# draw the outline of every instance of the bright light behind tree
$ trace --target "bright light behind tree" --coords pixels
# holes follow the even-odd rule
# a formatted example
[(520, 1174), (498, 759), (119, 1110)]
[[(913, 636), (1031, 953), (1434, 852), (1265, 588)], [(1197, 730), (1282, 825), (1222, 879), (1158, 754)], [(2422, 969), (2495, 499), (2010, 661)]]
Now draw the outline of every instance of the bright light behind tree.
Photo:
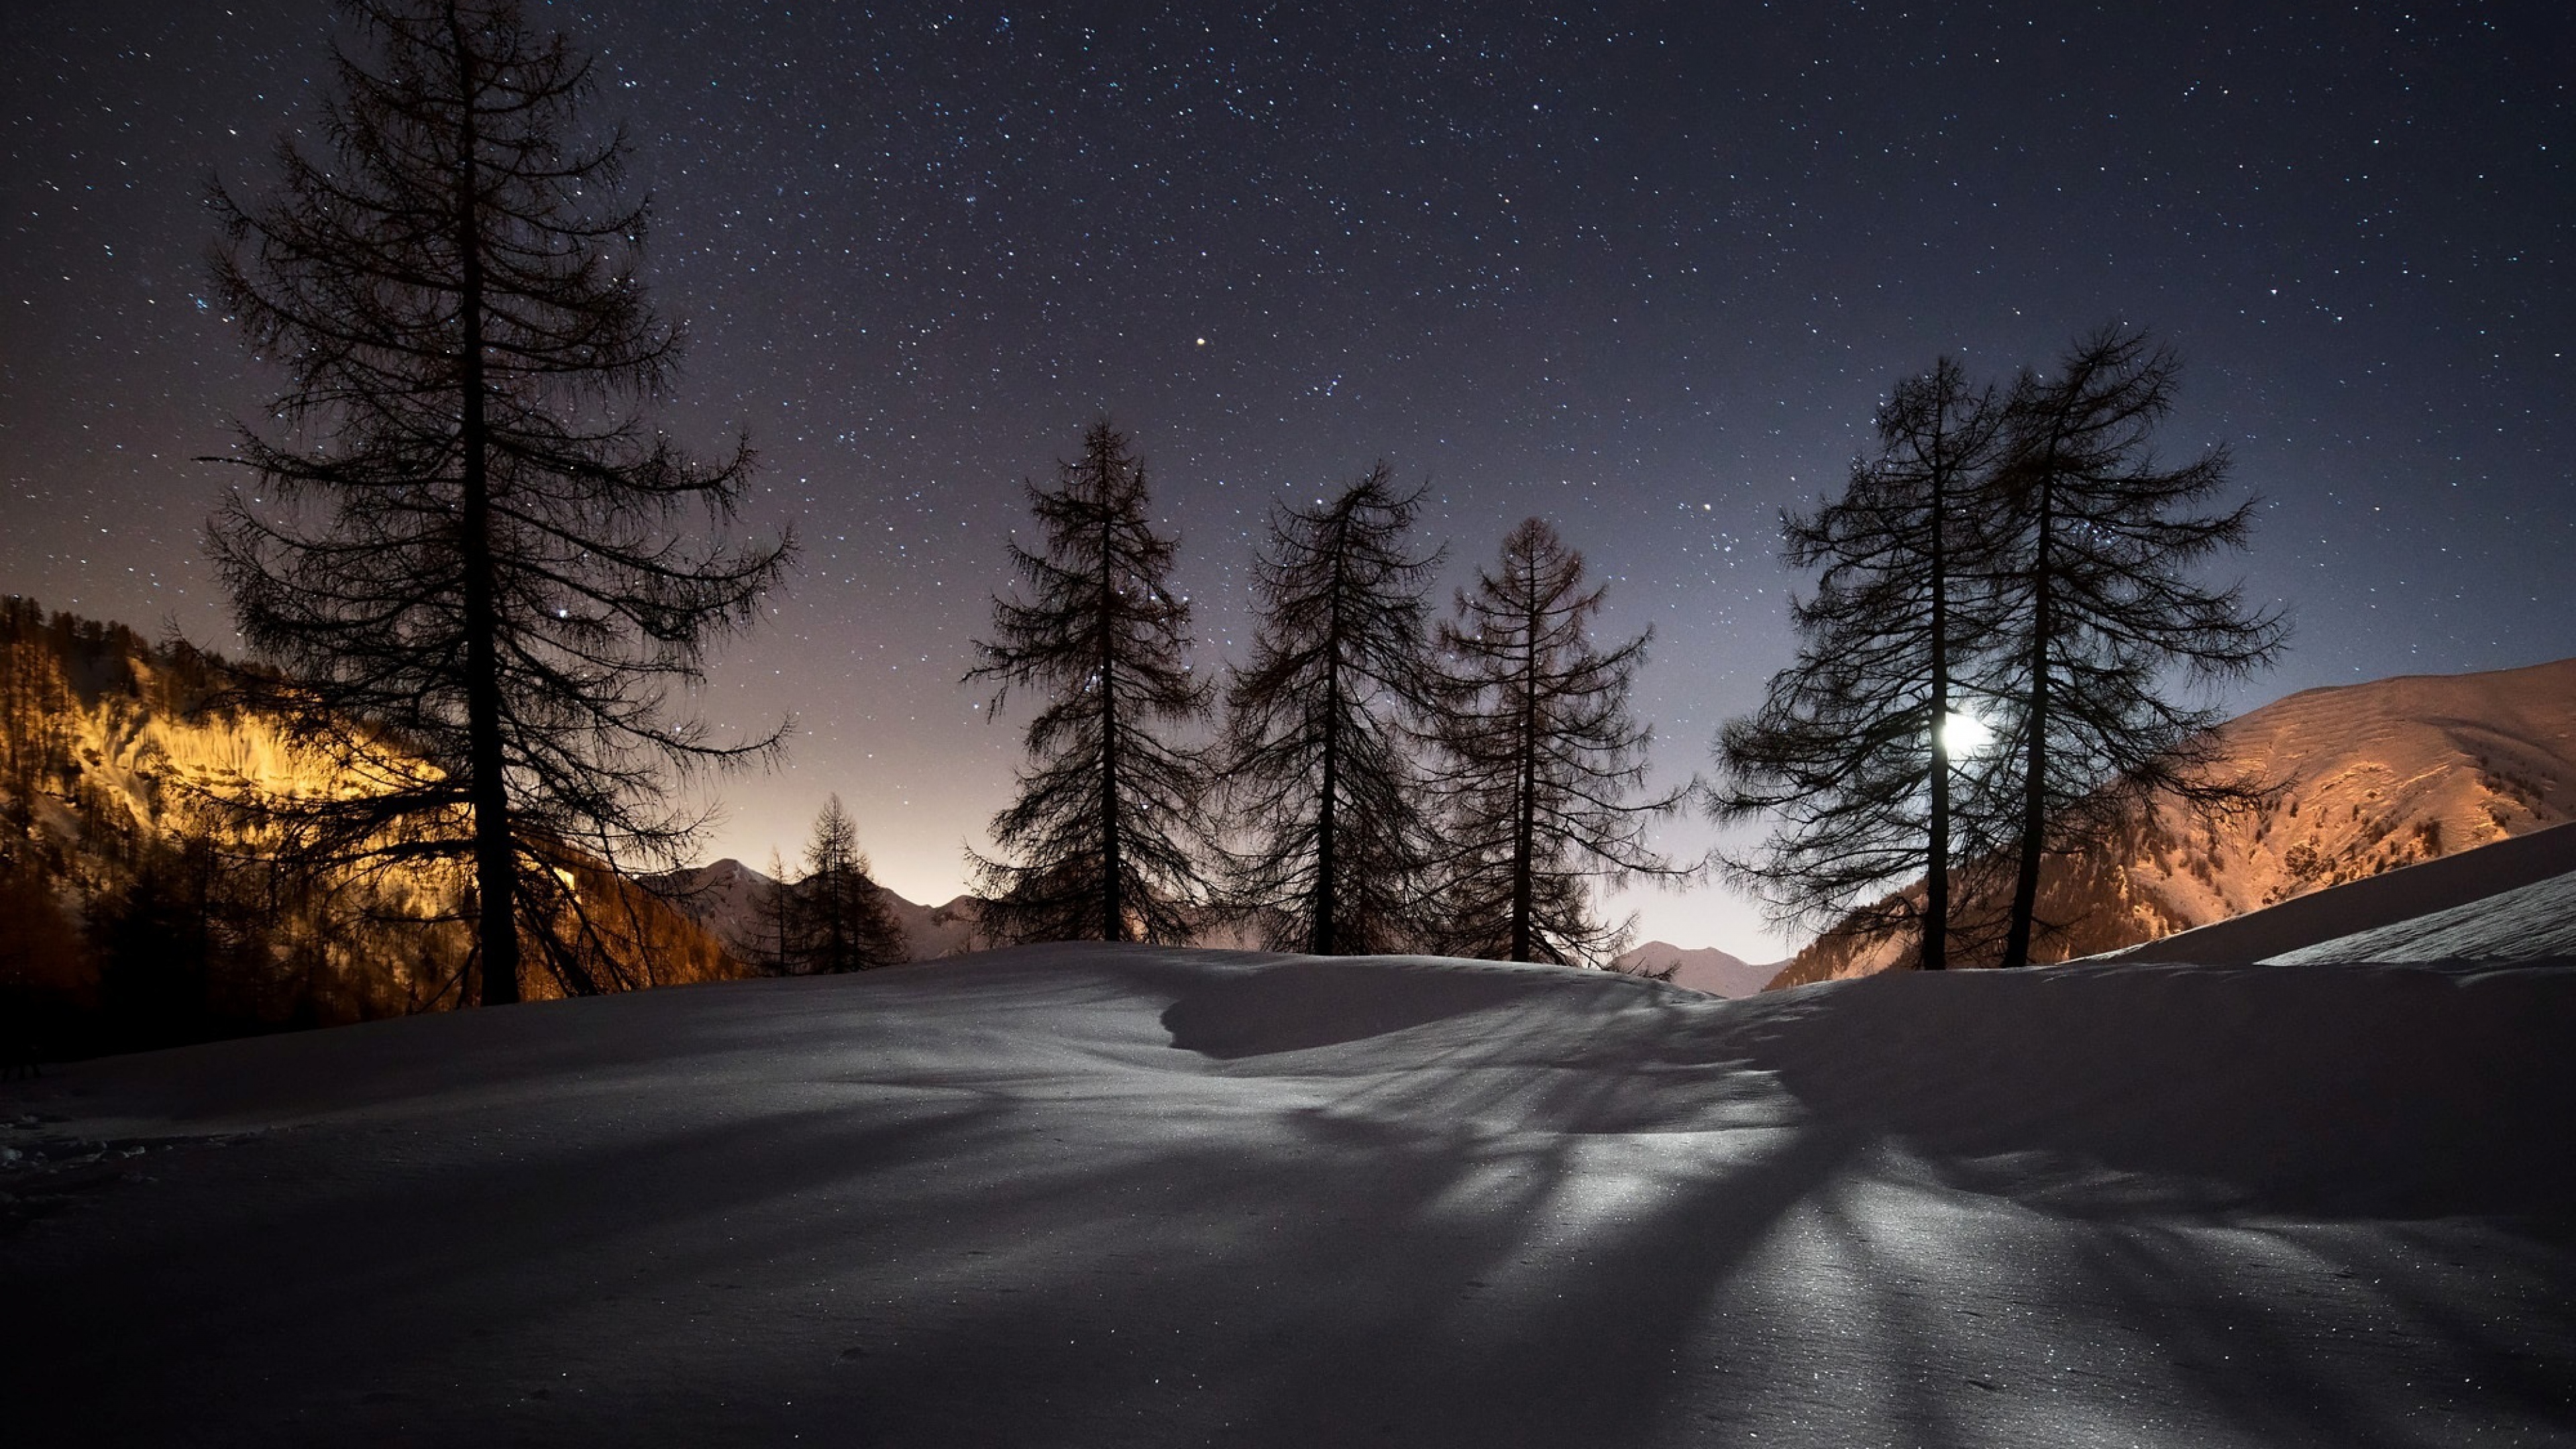
[(1941, 734), (1942, 742), (1948, 754), (1955, 758), (1975, 754), (1991, 741), (1995, 730), (1975, 714), (1953, 711), (1945, 716)]

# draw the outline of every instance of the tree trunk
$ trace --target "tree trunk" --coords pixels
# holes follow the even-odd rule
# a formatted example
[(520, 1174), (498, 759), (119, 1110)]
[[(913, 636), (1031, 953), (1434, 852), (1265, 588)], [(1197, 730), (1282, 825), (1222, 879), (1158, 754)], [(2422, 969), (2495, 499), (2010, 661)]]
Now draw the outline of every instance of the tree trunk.
[[(1113, 594), (1115, 573), (1113, 518), (1104, 510), (1101, 532), (1101, 572), (1098, 624), (1101, 642), (1102, 772), (1101, 789), (1103, 873), (1103, 941), (1120, 942), (1126, 940), (1117, 780), (1118, 748), (1114, 667), (1115, 611)], [(1105, 477), (1101, 494), (1108, 495)]]
[(1511, 961), (1534, 961), (1535, 861), (1536, 810), (1535, 799), (1537, 735), (1537, 669), (1542, 616), (1538, 605), (1539, 587), (1535, 555), (1525, 560), (1524, 598), (1528, 600), (1524, 637), (1525, 657), (1516, 786), (1516, 820), (1512, 884)]
[(1950, 906), (1949, 874), (1951, 793), (1950, 758), (1946, 735), (1949, 693), (1947, 596), (1948, 576), (1944, 532), (1946, 497), (1939, 452), (1942, 444), (1936, 425), (1931, 514), (1929, 522), (1931, 713), (1930, 814), (1926, 854), (1926, 897), (1920, 953), (1920, 970), (1946, 970), (1946, 948)]
[(454, 43), (461, 105), (458, 190), (454, 223), (460, 266), (460, 435), (462, 494), (459, 540), (467, 656), (468, 805), (472, 816), (478, 913), (479, 1001), (486, 1006), (519, 1001), (520, 954), (516, 916), (516, 864), (507, 788), (498, 649), (498, 613), (493, 558), (483, 346), (483, 272), (480, 248), (473, 53), (452, 4), (447, 17)]
[(1309, 950), (1314, 955), (1334, 955), (1337, 948), (1336, 902), (1339, 892), (1337, 857), (1337, 805), (1341, 711), (1342, 585), (1347, 546), (1347, 518), (1338, 519), (1332, 536), (1333, 558), (1329, 598), (1329, 618), (1325, 648), (1326, 671), (1318, 831), (1317, 892), (1311, 924)]
[[(2046, 775), (2048, 759), (2050, 638), (2054, 621), (2051, 547), (2053, 528), (2053, 483), (2044, 471), (2041, 475), (2032, 571), (2033, 607), (2029, 695), (2026, 721), (2027, 751), (2019, 860), (2001, 967), (2015, 970), (2029, 964), (2037, 892), (2046, 823)], [(2046, 466), (2054, 468), (2054, 446)]]

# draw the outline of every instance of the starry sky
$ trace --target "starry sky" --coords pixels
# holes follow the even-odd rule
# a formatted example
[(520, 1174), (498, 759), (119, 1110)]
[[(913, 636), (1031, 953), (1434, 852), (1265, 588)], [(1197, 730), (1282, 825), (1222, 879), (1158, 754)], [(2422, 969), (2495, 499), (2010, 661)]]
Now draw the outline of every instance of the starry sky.
[[(598, 58), (596, 121), (624, 125), (656, 214), (646, 275), (691, 348), (662, 419), (707, 453), (744, 431), (764, 458), (751, 522), (798, 531), (803, 567), (697, 701), (706, 717), (747, 730), (793, 715), (793, 755), (776, 772), (731, 778), (707, 856), (794, 854), (823, 795), (842, 794), (886, 884), (931, 902), (962, 889), (961, 852), (1009, 796), (1024, 711), (990, 724), (962, 676), (1025, 513), (1020, 492), (1104, 412), (1137, 436), (1199, 617), (1200, 668), (1242, 656), (1249, 557), (1272, 499), (1315, 495), (1380, 460), (1429, 487), (1426, 540), (1448, 540), (1454, 584), (1524, 515), (1548, 516), (1610, 586), (1606, 632), (1656, 631), (1637, 697), (1666, 782), (1706, 768), (1710, 735), (1792, 657), (1776, 518), (1839, 483), (1891, 383), (1946, 352), (2001, 378), (2107, 320), (2152, 328), (2188, 359), (2170, 451), (2228, 444), (2263, 520), (2234, 573), (2294, 610), (2298, 634), (2282, 666), (2219, 701), (2234, 710), (2321, 683), (2521, 665), (2576, 654), (2575, 124), (2576, 14), (2562, 4), (1473, 4), (875, 5), (562, 0), (529, 7)], [(316, 0), (17, 0), (0, 23), (0, 589), (226, 648), (232, 625), (199, 543), (227, 470), (201, 462), (278, 387), (207, 298), (205, 178), (259, 192), (275, 137), (312, 117), (333, 23)], [(1762, 959), (1786, 953), (1749, 904), (1713, 885), (1630, 897), (1645, 935)], [(1684, 821), (1659, 838), (1693, 855), (1712, 837)]]

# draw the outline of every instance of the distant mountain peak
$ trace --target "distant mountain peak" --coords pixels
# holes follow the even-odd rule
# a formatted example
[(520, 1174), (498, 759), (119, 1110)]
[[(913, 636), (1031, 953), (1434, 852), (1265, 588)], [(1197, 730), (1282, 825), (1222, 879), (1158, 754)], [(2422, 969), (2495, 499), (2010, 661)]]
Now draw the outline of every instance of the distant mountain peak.
[(1713, 995), (1732, 998), (1756, 994), (1780, 968), (1780, 963), (1752, 964), (1717, 948), (1684, 948), (1656, 939), (1614, 957), (1613, 968), (1630, 974), (1664, 975), (1671, 983)]

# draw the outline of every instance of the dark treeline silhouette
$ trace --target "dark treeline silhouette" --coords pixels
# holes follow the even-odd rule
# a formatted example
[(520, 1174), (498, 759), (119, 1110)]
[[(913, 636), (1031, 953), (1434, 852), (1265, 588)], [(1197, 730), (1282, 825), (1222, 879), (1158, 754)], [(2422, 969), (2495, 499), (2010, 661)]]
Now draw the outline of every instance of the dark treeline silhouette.
[[(1723, 863), (1783, 920), (1862, 940), (1914, 933), (1914, 964), (1936, 970), (1961, 959), (2018, 968), (2074, 923), (2039, 914), (2041, 862), (2100, 848), (2137, 805), (2162, 796), (2212, 816), (2261, 803), (2266, 784), (2222, 768), (2212, 731), (2219, 714), (2169, 699), (2164, 686), (2238, 679), (2274, 660), (2287, 638), (2281, 613), (2248, 607), (2239, 588), (2201, 585), (2196, 571), (2249, 536), (2254, 502), (2204, 512), (2230, 474), (2223, 447), (2168, 466), (2153, 446), (2179, 386), (2179, 359), (2144, 334), (2112, 326), (2076, 341), (2050, 376), (2026, 372), (2007, 389), (1973, 382), (1948, 358), (1901, 384), (1877, 417), (1877, 443), (1838, 499), (1783, 520), (1788, 563), (1818, 572), (1814, 593), (1792, 604), (1801, 649), (1754, 715), (1728, 724), (1717, 743), (1726, 781), (1715, 802), (1721, 820), (1771, 819), (1772, 831), (1756, 850)], [(1971, 720), (1988, 743), (1955, 751), (1954, 728)]]
[(1597, 919), (1594, 887), (1634, 876), (1686, 876), (1643, 844), (1647, 823), (1678, 808), (1688, 789), (1639, 802), (1650, 735), (1627, 710), (1644, 637), (1602, 649), (1590, 637), (1604, 592), (1584, 585), (1582, 561), (1539, 519), (1521, 523), (1449, 621), (1432, 633), (1424, 594), (1442, 553), (1409, 542), (1419, 494), (1398, 492), (1383, 464), (1315, 506), (1277, 508), (1255, 563), (1256, 634), (1251, 659), (1231, 673), (1219, 723), (1216, 691), (1189, 667), (1188, 605), (1168, 577), (1176, 542), (1151, 528), (1144, 471), (1125, 436), (1101, 421), (1052, 488), (1029, 488), (1044, 536), (1042, 553), (1012, 547), (1013, 564), (1033, 597), (996, 599), (995, 629), (968, 681), (995, 680), (997, 716), (1015, 684), (1043, 690), (1017, 802), (993, 822), (1003, 859), (969, 855), (988, 892), (984, 932), (997, 943), (1079, 939), (1185, 942), (1230, 919), (1272, 946), (1332, 954), (1421, 950), (1600, 966), (1625, 943), (1626, 925)]
[(1455, 615), (1439, 629), (1439, 646), (1448, 663), (1436, 684), (1434, 783), (1440, 803), (1438, 940), (1450, 954), (1601, 967), (1627, 944), (1629, 924), (1598, 919), (1591, 889), (1596, 882), (1687, 875), (1644, 845), (1644, 831), (1653, 820), (1679, 809), (1691, 786), (1640, 802), (1629, 798), (1644, 783), (1651, 732), (1629, 714), (1628, 699), (1649, 635), (1603, 650), (1590, 637), (1607, 589), (1585, 587), (1585, 561), (1535, 517), (1516, 526), (1503, 542), (1499, 559), (1456, 597)]
[(1442, 555), (1417, 552), (1409, 540), (1420, 492), (1399, 493), (1383, 462), (1326, 502), (1275, 507), (1253, 580), (1258, 622), (1250, 659), (1230, 679), (1221, 755), (1227, 815), (1243, 824), (1244, 848), (1229, 855), (1231, 903), (1259, 927), (1266, 945), (1321, 955), (1395, 952), (1420, 945), (1435, 845), (1431, 801), (1411, 742), (1433, 708), (1427, 589)]
[(1097, 940), (1181, 944), (1195, 933), (1187, 909), (1209, 893), (1198, 844), (1210, 784), (1204, 756), (1177, 736), (1206, 717), (1213, 689), (1189, 668), (1189, 606), (1169, 584), (1177, 540), (1156, 531), (1148, 514), (1148, 476), (1125, 436), (1102, 420), (1086, 430), (1079, 459), (1061, 463), (1053, 487), (1026, 486), (1043, 537), (1039, 553), (1011, 545), (1010, 557), (1031, 598), (996, 600), (993, 639), (978, 642), (979, 662), (966, 678), (993, 682), (990, 710), (998, 717), (1015, 685), (1039, 691), (1043, 702), (1025, 733), (1030, 762), (1020, 773), (1018, 798), (991, 824), (994, 841), (1011, 859), (969, 856), (984, 896), (984, 930), (996, 941)]
[(855, 825), (837, 794), (830, 796), (818, 815), (802, 861), (804, 870), (792, 880), (780, 869), (763, 908), (776, 948), (764, 964), (777, 974), (837, 974), (899, 964), (909, 958), (907, 938), (859, 845)]
[(258, 354), (291, 374), (268, 428), (242, 427), (235, 458), (259, 483), (232, 494), (210, 526), (211, 547), (245, 639), (292, 679), (258, 700), (362, 787), (323, 797), (243, 790), (224, 797), (244, 819), (291, 841), (290, 858), (340, 872), (452, 861), (471, 876), (452, 906), (471, 920), (475, 952), (456, 992), (487, 1004), (521, 997), (523, 951), (557, 990), (577, 994), (634, 984), (649, 972), (571, 879), (587, 867), (678, 864), (702, 819), (666, 805), (674, 773), (773, 751), (778, 734), (727, 745), (667, 711), (671, 691), (698, 680), (708, 645), (745, 624), (786, 561), (786, 544), (735, 549), (704, 535), (733, 518), (752, 464), (745, 447), (709, 465), (686, 457), (643, 418), (677, 363), (678, 335), (655, 319), (637, 275), (644, 209), (615, 202), (627, 154), (621, 137), (582, 134), (592, 68), (561, 36), (533, 32), (515, 0), (361, 0), (346, 7), (355, 43), (339, 51), (314, 153), (281, 141), (275, 191), (257, 203), (214, 192), (225, 239), (215, 261), (216, 286)]

